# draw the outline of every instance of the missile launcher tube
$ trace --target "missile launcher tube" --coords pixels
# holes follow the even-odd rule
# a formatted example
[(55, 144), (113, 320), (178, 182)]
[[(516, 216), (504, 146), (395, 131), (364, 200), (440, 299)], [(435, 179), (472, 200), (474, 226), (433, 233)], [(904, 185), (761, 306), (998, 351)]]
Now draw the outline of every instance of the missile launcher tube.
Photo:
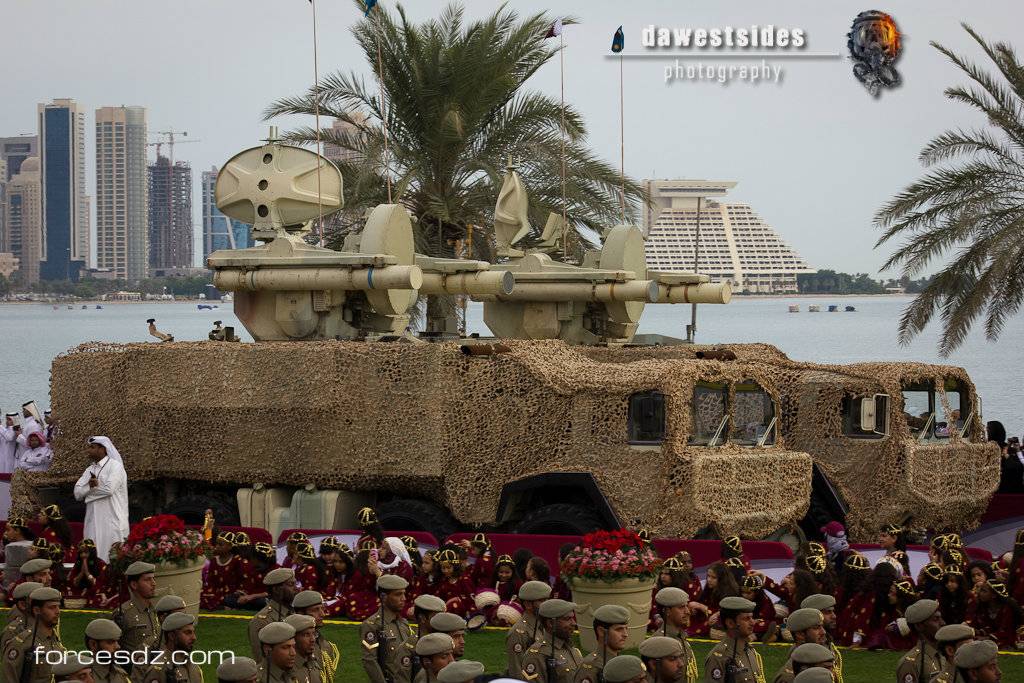
[(378, 268), (371, 267), (363, 268), (340, 267), (326, 268), (276, 268), (253, 270), (222, 268), (214, 272), (214, 286), (225, 291), (308, 291), (330, 290), (363, 291), (391, 289), (408, 290), (419, 290), (424, 282), (421, 269), (414, 265), (392, 265)]
[(516, 281), (514, 290), (508, 295), (498, 295), (490, 299), (505, 302), (553, 302), (576, 301), (617, 302), (625, 301), (656, 302), (658, 294), (658, 284), (651, 280), (631, 280), (615, 283), (557, 282), (545, 283)]
[(657, 296), (653, 303), (690, 304), (727, 304), (731, 298), (731, 285), (727, 283), (711, 283), (668, 285), (659, 283)]
[(427, 272), (423, 273), (423, 285), (419, 288), (421, 294), (434, 295), (468, 295), (472, 297), (506, 295), (510, 294), (516, 286), (513, 274), (508, 271), (480, 271), (467, 273), (449, 273)]

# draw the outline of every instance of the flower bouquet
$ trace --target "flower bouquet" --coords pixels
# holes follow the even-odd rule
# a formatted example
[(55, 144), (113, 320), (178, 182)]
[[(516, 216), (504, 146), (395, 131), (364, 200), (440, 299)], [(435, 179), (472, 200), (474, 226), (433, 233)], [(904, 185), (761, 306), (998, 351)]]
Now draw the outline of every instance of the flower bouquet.
[(109, 562), (118, 574), (122, 574), (132, 562), (140, 561), (156, 564), (184, 566), (205, 558), (210, 546), (198, 530), (186, 530), (183, 520), (173, 515), (164, 514), (147, 518), (132, 526), (126, 541), (112, 545)]
[(625, 529), (610, 531), (598, 531), (584, 536), (582, 543), (569, 553), (561, 563), (560, 572), (566, 580), (575, 577), (590, 580), (598, 580), (611, 582), (623, 579), (654, 579), (658, 573), (661, 562), (653, 548), (644, 542), (635, 532)]

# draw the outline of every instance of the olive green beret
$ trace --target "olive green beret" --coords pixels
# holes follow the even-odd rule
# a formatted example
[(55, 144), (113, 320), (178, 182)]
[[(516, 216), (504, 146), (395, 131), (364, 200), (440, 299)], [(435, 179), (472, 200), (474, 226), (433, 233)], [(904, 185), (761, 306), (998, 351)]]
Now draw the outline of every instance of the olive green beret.
[(415, 607), (425, 611), (436, 612), (442, 612), (446, 611), (446, 604), (444, 600), (436, 596), (428, 594), (424, 594), (415, 598), (414, 603)]
[(30, 601), (37, 602), (41, 602), (58, 601), (62, 599), (61, 593), (56, 589), (49, 587), (41, 587), (33, 590), (29, 595)]
[(935, 638), (937, 642), (952, 643), (967, 639), (973, 639), (975, 636), (975, 630), (971, 627), (962, 623), (944, 625), (936, 633)]
[(441, 669), (436, 678), (437, 683), (468, 683), (475, 680), (485, 672), (485, 668), (483, 664), (472, 660), (458, 660), (450, 663)]
[(678, 639), (664, 636), (655, 636), (647, 639), (640, 644), (639, 649), (641, 656), (651, 659), (655, 659), (682, 654), (683, 650), (682, 644)]
[(435, 632), (448, 633), (466, 630), (467, 626), (466, 620), (455, 614), (447, 612), (441, 612), (431, 617), (429, 621), (430, 626)]
[(82, 659), (77, 652), (68, 652), (61, 662), (51, 666), (51, 673), (59, 680), (65, 676), (71, 676), (85, 669), (91, 668), (93, 662)]
[(755, 611), (756, 607), (755, 603), (738, 596), (729, 596), (721, 600), (719, 604), (720, 609), (726, 609), (738, 612), (751, 612)]
[(536, 581), (526, 581), (520, 588), (518, 597), (523, 600), (533, 601), (538, 600), (546, 600), (551, 596), (552, 590), (551, 586), (544, 582)]
[(296, 633), (312, 628), (315, 628), (316, 625), (314, 617), (307, 615), (297, 614), (293, 614), (284, 619), (284, 623), (285, 623), (293, 627)]
[(292, 601), (292, 607), (295, 609), (303, 609), (324, 603), (322, 594), (316, 591), (310, 590), (303, 590), (295, 595)]
[(290, 568), (276, 568), (267, 573), (262, 581), (265, 586), (275, 586), (280, 585), (294, 578), (294, 570)]
[(824, 594), (815, 594), (807, 597), (800, 603), (800, 608), (809, 608), (816, 609), (823, 612), (827, 610), (834, 609), (836, 605), (836, 600), (833, 596)]
[(154, 608), (156, 612), (160, 613), (178, 610), (185, 609), (186, 605), (184, 599), (179, 596), (170, 594), (161, 597), (156, 603)]
[(835, 657), (829, 648), (817, 643), (804, 643), (794, 649), (791, 655), (792, 661), (804, 664), (818, 664), (826, 662), (834, 661)]
[(250, 680), (256, 676), (258, 672), (258, 667), (256, 663), (252, 658), (241, 656), (237, 656), (232, 659), (224, 662), (217, 667), (216, 674), (218, 680), (234, 682), (245, 681)]
[(594, 612), (594, 620), (611, 625), (615, 625), (628, 624), (630, 617), (629, 611), (626, 607), (619, 605), (607, 604), (597, 608)]
[(431, 633), (418, 638), (415, 648), (415, 653), (420, 656), (431, 656), (454, 650), (454, 643), (452, 639), (448, 634), (442, 633)]
[(539, 615), (544, 618), (561, 618), (574, 611), (577, 607), (574, 603), (559, 599), (550, 599), (542, 603), (539, 609)]
[(295, 637), (295, 629), (289, 624), (282, 622), (272, 622), (261, 628), (258, 634), (259, 639), (262, 644), (275, 645), (285, 642)]
[(43, 584), (36, 582), (25, 582), (15, 586), (12, 594), (14, 599), (17, 600), (28, 598), (31, 592), (36, 589), (44, 587)]
[(407, 580), (400, 576), (388, 574), (384, 574), (377, 579), (376, 584), (377, 591), (392, 591), (405, 589), (409, 585)]
[(659, 590), (655, 596), (655, 600), (658, 605), (665, 607), (672, 607), (689, 603), (689, 596), (684, 590), (674, 587), (667, 587)]
[(51, 568), (53, 564), (51, 560), (39, 558), (35, 558), (27, 561), (21, 565), (20, 572), (23, 575), (30, 575)]
[(174, 631), (187, 626), (196, 624), (197, 620), (196, 616), (183, 612), (174, 612), (166, 617), (160, 626), (164, 632)]
[(916, 624), (924, 622), (932, 616), (939, 608), (939, 602), (929, 599), (922, 599), (915, 602), (908, 607), (905, 614), (906, 620), (908, 624)]
[(605, 683), (625, 683), (634, 679), (637, 677), (646, 675), (646, 670), (641, 659), (631, 655), (618, 655), (607, 661), (603, 669), (603, 676)]
[(124, 574), (126, 578), (132, 578), (141, 576), (148, 573), (154, 573), (156, 570), (156, 566), (150, 563), (140, 561), (136, 561), (129, 565)]
[(957, 650), (954, 660), (956, 667), (964, 669), (974, 669), (985, 665), (997, 657), (998, 653), (997, 646), (993, 641), (987, 640), (976, 640), (964, 645)]
[(114, 621), (103, 618), (91, 620), (85, 630), (86, 637), (98, 640), (119, 640), (122, 634), (122, 630)]
[(813, 667), (804, 670), (793, 679), (793, 683), (834, 683), (833, 674), (831, 670), (821, 667)]
[(790, 614), (786, 621), (786, 627), (792, 632), (799, 632), (823, 624), (823, 615), (819, 610), (811, 608), (802, 608), (796, 610)]

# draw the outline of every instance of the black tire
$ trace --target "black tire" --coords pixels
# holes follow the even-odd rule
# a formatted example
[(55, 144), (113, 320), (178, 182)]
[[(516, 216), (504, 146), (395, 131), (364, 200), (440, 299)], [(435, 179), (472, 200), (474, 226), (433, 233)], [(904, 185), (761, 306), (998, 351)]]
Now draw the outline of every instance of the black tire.
[(525, 534), (583, 535), (604, 527), (601, 518), (592, 510), (581, 505), (573, 504), (549, 504), (536, 509), (527, 514), (516, 526), (516, 533)]
[(170, 503), (164, 511), (168, 514), (173, 514), (183, 519), (186, 524), (203, 525), (206, 509), (212, 510), (216, 523), (221, 526), (238, 526), (240, 522), (237, 506), (229, 502), (223, 497), (212, 495), (188, 495), (177, 498)]
[(435, 503), (416, 499), (394, 499), (378, 504), (376, 511), (378, 519), (383, 529), (387, 531), (425, 531), (433, 534), (439, 543), (443, 543), (445, 539), (457, 530), (458, 526), (456, 522), (448, 512)]

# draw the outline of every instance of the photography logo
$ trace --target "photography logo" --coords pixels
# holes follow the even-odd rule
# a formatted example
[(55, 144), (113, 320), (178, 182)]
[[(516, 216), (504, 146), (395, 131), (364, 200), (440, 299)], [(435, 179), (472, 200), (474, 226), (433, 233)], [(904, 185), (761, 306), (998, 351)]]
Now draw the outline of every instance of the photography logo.
[(853, 74), (866, 88), (873, 97), (879, 97), (882, 90), (897, 87), (902, 80), (894, 65), (901, 55), (902, 45), (901, 35), (892, 16), (877, 10), (863, 11), (855, 17), (848, 35), (848, 47), (850, 56), (854, 63)]

